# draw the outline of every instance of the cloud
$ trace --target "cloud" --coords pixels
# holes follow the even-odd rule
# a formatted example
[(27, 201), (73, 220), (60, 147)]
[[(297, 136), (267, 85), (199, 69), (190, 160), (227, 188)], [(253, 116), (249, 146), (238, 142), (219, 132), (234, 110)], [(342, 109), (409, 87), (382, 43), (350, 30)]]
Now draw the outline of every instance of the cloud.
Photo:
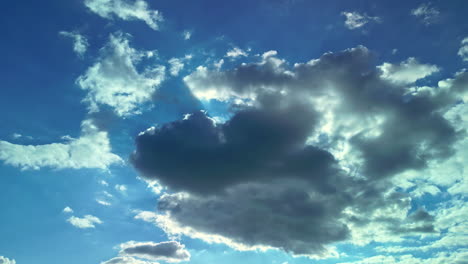
[(71, 38), (73, 41), (73, 49), (76, 54), (80, 57), (84, 57), (83, 56), (87, 50), (89, 44), (86, 37), (76, 32), (74, 32), (60, 31), (59, 34), (65, 37)]
[(440, 11), (434, 7), (433, 7), (431, 3), (423, 3), (416, 8), (412, 10), (411, 9), (411, 14), (416, 17), (420, 19), (423, 24), (427, 25), (433, 24), (437, 22), (438, 22), (440, 15)]
[(67, 206), (68, 207), (66, 207), (63, 209), (63, 213), (73, 213), (74, 212), (73, 209)]
[(123, 192), (123, 193), (127, 191), (127, 187), (125, 185), (121, 185), (117, 184), (116, 186), (115, 184), (115, 189), (118, 191)]
[[(407, 237), (435, 236), (438, 231), (433, 214), (422, 208), (413, 208), (411, 195), (403, 193), (394, 185), (395, 176), (412, 171), (422, 171), (435, 162), (444, 162), (455, 156), (456, 146), (460, 141), (460, 131), (445, 115), (460, 104), (466, 94), (465, 73), (458, 73), (455, 78), (442, 81), (437, 89), (428, 88), (412, 90), (407, 82), (422, 78), (435, 69), (427, 65), (430, 71), (416, 71), (416, 77), (403, 75), (397, 83), (384, 78), (382, 69), (375, 66), (373, 54), (365, 46), (358, 47), (328, 54), (306, 62), (293, 64), (281, 59), (275, 51), (267, 52), (251, 61), (226, 70), (201, 66), (183, 79), (192, 93), (204, 103), (209, 103), (207, 99), (221, 100), (230, 105), (230, 115), (225, 122), (217, 121), (205, 112), (192, 112), (181, 120), (158, 126), (140, 133), (136, 140), (136, 149), (131, 158), (132, 163), (147, 180), (156, 180), (172, 192), (161, 196), (158, 205), (158, 213), (141, 212), (135, 217), (155, 224), (171, 236), (183, 235), (213, 243), (223, 243), (240, 250), (261, 249), (279, 249), (297, 255), (329, 256), (331, 244), (344, 241), (363, 246), (372, 242), (402, 242)], [(417, 61), (408, 60), (399, 65), (392, 65), (392, 74), (421, 66)]]
[(143, 68), (140, 73), (137, 69), (138, 64), (144, 59), (148, 57), (148, 53), (136, 50), (130, 46), (128, 35), (118, 33), (110, 35), (110, 39), (106, 46), (101, 50), (101, 55), (93, 66), (89, 67), (85, 74), (81, 75), (76, 81), (79, 86), (88, 93), (84, 101), (89, 104), (89, 110), (91, 113), (100, 111), (100, 105), (111, 107), (118, 116), (123, 117), (141, 113), (141, 105), (150, 102), (156, 89), (164, 79), (165, 73), (165, 66), (151, 64)]
[(399, 64), (384, 63), (378, 67), (382, 72), (382, 78), (389, 80), (389, 81), (405, 85), (414, 83), (418, 80), (422, 79), (440, 71), (440, 70), (437, 66), (429, 64), (422, 64), (417, 61), (414, 57), (411, 57), (404, 61)]
[(172, 76), (178, 76), (181, 70), (185, 67), (185, 63), (192, 59), (192, 55), (186, 55), (185, 57), (181, 58), (172, 58), (168, 61), (170, 65), (170, 67), (169, 71)]
[(228, 57), (235, 58), (243, 56), (244, 57), (248, 56), (248, 53), (245, 51), (237, 47), (234, 47), (234, 48), (230, 50), (226, 53), (225, 57)]
[(117, 258), (113, 258), (107, 261), (101, 262), (101, 264), (160, 264), (156, 262), (151, 262), (145, 261), (130, 257), (115, 257)]
[(0, 256), (0, 264), (16, 264), (16, 261), (15, 260), (6, 258), (7, 257)]
[(129, 0), (85, 0), (84, 2), (87, 7), (93, 12), (102, 17), (108, 19), (113, 19), (114, 16), (123, 20), (129, 21), (132, 20), (140, 20), (145, 22), (148, 26), (154, 30), (159, 30), (159, 23), (163, 21), (163, 18), (159, 11), (155, 10), (151, 10), (146, 2), (142, 0), (131, 1)]
[(54, 143), (42, 145), (22, 145), (14, 144), (4, 141), (0, 141), (0, 160), (3, 160), (5, 164), (11, 165), (23, 169), (32, 169), (36, 170), (45, 167), (60, 169), (70, 168), (74, 169), (89, 168), (107, 169), (111, 164), (118, 164), (123, 162), (121, 158), (111, 152), (111, 148), (107, 132), (99, 130), (91, 119), (87, 119), (82, 122), (81, 127), (81, 136), (77, 138), (66, 137), (66, 142), (62, 143)]
[(424, 258), (419, 258), (409, 254), (396, 256), (380, 255), (364, 258), (358, 261), (344, 263), (342, 262), (337, 264), (436, 264), (447, 263), (462, 264), (467, 263), (468, 259), (468, 251), (464, 250), (459, 251), (449, 252), (441, 252), (437, 253), (434, 257)]
[(111, 203), (100, 199), (96, 199), (96, 201), (97, 203), (102, 205), (105, 206), (109, 206), (113, 205)]
[(182, 33), (182, 35), (184, 39), (184, 40), (188, 40), (191, 39), (192, 35), (192, 32), (187, 30), (186, 30)]
[(102, 224), (103, 222), (97, 217), (90, 215), (86, 215), (82, 218), (80, 218), (75, 216), (71, 216), (71, 217), (67, 219), (67, 223), (68, 222), (75, 227), (82, 229), (95, 228), (95, 224)]
[(464, 61), (468, 61), (468, 37), (467, 37), (462, 40), (460, 50), (459, 48), (458, 54), (463, 60)]
[(346, 17), (345, 24), (346, 27), (351, 30), (358, 29), (371, 22), (380, 22), (382, 18), (376, 17), (372, 17), (365, 14), (361, 14), (357, 12), (342, 12), (342, 15)]
[(152, 242), (140, 242), (130, 241), (120, 245), (121, 251), (118, 253), (122, 256), (128, 256), (154, 261), (163, 261), (171, 263), (176, 263), (190, 260), (190, 254), (185, 248), (185, 246), (176, 241), (172, 241), (156, 243)]

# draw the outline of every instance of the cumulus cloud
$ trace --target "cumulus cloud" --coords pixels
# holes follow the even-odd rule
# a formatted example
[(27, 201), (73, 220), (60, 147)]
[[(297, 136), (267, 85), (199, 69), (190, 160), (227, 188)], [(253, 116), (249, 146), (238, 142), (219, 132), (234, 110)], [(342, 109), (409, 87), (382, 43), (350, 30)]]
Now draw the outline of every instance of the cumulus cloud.
[(380, 22), (382, 18), (376, 17), (372, 17), (365, 14), (361, 14), (357, 12), (342, 12), (342, 15), (345, 16), (346, 20), (345, 21), (345, 25), (348, 29), (352, 30), (360, 28), (367, 24), (371, 22)]
[(101, 55), (97, 60), (95, 64), (88, 68), (85, 74), (81, 75), (77, 80), (77, 84), (88, 93), (84, 101), (89, 104), (89, 110), (91, 113), (100, 111), (100, 105), (111, 107), (118, 116), (125, 117), (135, 114), (141, 113), (142, 104), (149, 103), (153, 95), (157, 88), (164, 79), (165, 75), (165, 66), (151, 64), (138, 71), (137, 67), (142, 60), (149, 57), (148, 52), (139, 51), (131, 47), (128, 35), (118, 33), (110, 35), (110, 39), (106, 46), (101, 50)]
[(460, 50), (459, 48), (458, 54), (463, 60), (464, 61), (468, 61), (468, 37), (462, 40)]
[(92, 215), (85, 215), (83, 218), (72, 216), (66, 220), (68, 222), (75, 227), (82, 229), (95, 228), (95, 224), (100, 224), (104, 223), (97, 217)]
[(240, 57), (244, 57), (248, 56), (248, 53), (245, 51), (237, 47), (234, 47), (234, 48), (228, 51), (225, 56), (228, 57), (235, 58)]
[(440, 15), (440, 11), (434, 7), (433, 7), (431, 3), (423, 3), (416, 8), (412, 10), (411, 9), (411, 14), (416, 17), (420, 19), (423, 24), (428, 25), (435, 23), (439, 20)]
[(190, 260), (190, 254), (185, 248), (185, 246), (176, 241), (172, 241), (156, 243), (152, 242), (140, 242), (130, 241), (120, 245), (121, 251), (118, 253), (122, 256), (129, 256), (147, 260), (156, 261), (163, 261), (171, 263), (176, 263)]
[(89, 45), (88, 41), (86, 37), (76, 32), (72, 32), (62, 31), (58, 33), (65, 37), (71, 38), (73, 41), (73, 49), (76, 54), (80, 57), (83, 57)]
[(15, 260), (6, 258), (7, 257), (0, 256), (0, 264), (16, 264), (16, 261)]
[(85, 4), (91, 11), (104, 18), (108, 19), (112, 19), (115, 17), (128, 21), (133, 20), (140, 20), (145, 22), (148, 26), (154, 30), (159, 30), (159, 23), (164, 20), (159, 11), (150, 9), (146, 1), (140, 0), (133, 1), (127, 0), (85, 0)]
[(66, 207), (63, 209), (63, 213), (73, 213), (74, 212), (73, 209), (67, 206), (68, 207)]
[(417, 59), (413, 57), (411, 57), (404, 61), (399, 64), (384, 63), (378, 67), (382, 72), (382, 78), (386, 79), (393, 82), (401, 84), (410, 84), (429, 76), (439, 71), (440, 71), (439, 67), (429, 64), (425, 64), (419, 63)]
[(435, 162), (445, 162), (452, 158), (460, 141), (460, 130), (445, 116), (465, 99), (466, 90), (464, 73), (458, 73), (455, 78), (442, 81), (437, 89), (428, 88), (412, 90), (407, 85), (438, 70), (434, 65), (423, 65), (412, 59), (386, 68), (398, 81), (391, 81), (383, 76), (382, 67), (375, 66), (373, 53), (364, 47), (358, 47), (328, 54), (304, 63), (292, 64), (280, 58), (275, 51), (266, 52), (255, 61), (223, 71), (202, 66), (183, 79), (196, 98), (221, 100), (232, 106), (230, 118), (224, 122), (217, 121), (205, 112), (194, 112), (177, 121), (151, 128), (139, 134), (131, 161), (145, 179), (158, 181), (175, 193), (163, 194), (158, 204), (158, 213), (140, 212), (136, 218), (154, 223), (171, 235), (184, 235), (214, 243), (223, 243), (237, 249), (280, 249), (298, 255), (328, 256), (329, 245), (343, 240), (362, 246), (371, 242), (402, 242), (404, 238), (436, 235), (440, 228), (436, 226), (434, 216), (423, 208), (413, 208), (410, 194), (400, 192), (394, 182), (396, 176), (411, 171), (422, 171)]
[(42, 145), (22, 145), (14, 144), (4, 141), (0, 141), (0, 160), (3, 160), (5, 164), (11, 165), (23, 169), (32, 169), (36, 170), (45, 167), (61, 169), (70, 168), (74, 169), (89, 168), (107, 169), (111, 164), (118, 164), (123, 162), (121, 158), (112, 152), (107, 132), (99, 130), (92, 119), (87, 119), (82, 122), (81, 127), (81, 136), (78, 138), (65, 137), (66, 142), (62, 143), (54, 143)]

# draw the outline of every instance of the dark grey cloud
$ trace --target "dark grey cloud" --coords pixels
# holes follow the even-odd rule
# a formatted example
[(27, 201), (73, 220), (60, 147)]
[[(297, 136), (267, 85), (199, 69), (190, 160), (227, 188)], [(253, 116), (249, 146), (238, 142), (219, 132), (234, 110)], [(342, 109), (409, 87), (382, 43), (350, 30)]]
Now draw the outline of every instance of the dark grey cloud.
[(259, 62), (244, 64), (225, 72), (201, 68), (184, 79), (194, 96), (204, 99), (219, 99), (245, 102), (234, 106), (232, 116), (226, 123), (216, 123), (204, 112), (195, 112), (185, 119), (148, 130), (137, 137), (135, 151), (131, 158), (133, 165), (147, 178), (156, 179), (173, 191), (186, 192), (164, 195), (159, 202), (158, 212), (177, 225), (162, 226), (167, 232), (191, 234), (174, 226), (189, 227), (206, 235), (222, 236), (242, 245), (272, 247), (296, 254), (325, 254), (327, 245), (350, 238), (359, 229), (373, 224), (385, 230), (385, 236), (414, 235), (435, 232), (432, 217), (422, 210), (409, 215), (411, 207), (410, 198), (394, 189), (390, 181), (397, 173), (425, 168), (429, 161), (446, 159), (453, 154), (452, 147), (460, 136), (442, 114), (455, 103), (466, 90), (462, 73), (447, 82), (446, 88), (410, 93), (409, 88), (382, 78), (382, 71), (374, 64), (374, 55), (363, 46), (339, 52), (324, 54), (321, 58), (292, 66), (271, 52), (264, 54)]
[(176, 241), (172, 241), (156, 243), (152, 242), (135, 242), (131, 241), (121, 245), (122, 250), (118, 253), (122, 256), (128, 256), (135, 257), (148, 260), (157, 261), (161, 260), (166, 262), (175, 263), (183, 261), (189, 261), (191, 256), (189, 252), (185, 248), (185, 246)]

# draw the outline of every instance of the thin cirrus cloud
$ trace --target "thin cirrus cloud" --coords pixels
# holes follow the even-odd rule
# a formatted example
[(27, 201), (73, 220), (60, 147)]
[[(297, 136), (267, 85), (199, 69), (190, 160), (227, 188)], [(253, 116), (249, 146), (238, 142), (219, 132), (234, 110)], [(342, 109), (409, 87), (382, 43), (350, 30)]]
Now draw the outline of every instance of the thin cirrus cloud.
[(77, 138), (64, 137), (67, 142), (61, 143), (54, 143), (42, 145), (23, 145), (15, 144), (5, 141), (0, 141), (0, 159), (6, 164), (25, 169), (31, 169), (36, 170), (45, 167), (60, 169), (70, 168), (74, 169), (89, 168), (105, 169), (114, 164), (120, 164), (124, 161), (120, 157), (112, 152), (107, 132), (99, 130), (92, 119), (87, 119), (82, 122), (81, 127), (81, 136)]
[(121, 117), (126, 117), (137, 114), (142, 113), (142, 105), (150, 103), (157, 88), (165, 78), (165, 67), (151, 63), (141, 71), (137, 70), (137, 65), (144, 59), (150, 59), (153, 57), (150, 53), (143, 51), (138, 51), (130, 46), (130, 36), (121, 33), (111, 34), (108, 44), (101, 51), (101, 55), (93, 65), (82, 75), (76, 81), (80, 88), (84, 90), (88, 93), (84, 100), (88, 105), (89, 113), (100, 112), (100, 106), (107, 106), (113, 109), (114, 113)]
[(365, 47), (359, 46), (345, 51), (324, 54), (319, 59), (293, 64), (281, 59), (275, 51), (267, 52), (256, 61), (222, 71), (202, 66), (184, 78), (187, 87), (203, 102), (213, 99), (235, 104), (237, 108), (230, 119), (223, 123), (203, 112), (195, 112), (178, 121), (142, 132), (136, 139), (136, 151), (132, 154), (131, 162), (146, 179), (157, 180), (174, 192), (162, 195), (158, 203), (158, 213), (140, 212), (135, 218), (154, 223), (170, 235), (183, 235), (213, 243), (223, 243), (240, 250), (275, 248), (297, 255), (321, 257), (330, 256), (332, 243), (345, 242), (363, 246), (373, 242), (383, 243), (404, 241), (403, 236), (416, 237), (435, 236), (443, 231), (442, 241), (454, 233), (453, 227), (459, 224), (440, 225), (441, 215), (422, 208), (413, 208), (411, 196), (397, 191), (395, 187), (413, 189), (418, 179), (412, 173), (423, 173), (425, 169), (449, 162), (451, 167), (464, 158), (460, 146), (464, 141), (457, 135), (468, 126), (457, 122), (466, 107), (458, 102), (467, 96), (467, 72), (457, 73), (454, 78), (440, 81), (438, 87), (407, 87), (418, 80), (438, 71), (438, 66), (422, 64), (411, 58), (399, 64), (376, 67), (372, 62), (373, 54)]
[(412, 10), (411, 9), (411, 14), (419, 19), (422, 23), (426, 25), (430, 25), (436, 23), (440, 18), (440, 12), (437, 8), (433, 7), (432, 3), (423, 3), (416, 8)]
[(129, 0), (85, 0), (85, 4), (91, 11), (104, 18), (108, 19), (112, 19), (115, 17), (128, 21), (135, 20), (140, 20), (145, 22), (151, 29), (155, 30), (159, 30), (159, 23), (163, 21), (163, 17), (159, 11), (150, 9), (147, 2), (142, 0), (131, 1)]

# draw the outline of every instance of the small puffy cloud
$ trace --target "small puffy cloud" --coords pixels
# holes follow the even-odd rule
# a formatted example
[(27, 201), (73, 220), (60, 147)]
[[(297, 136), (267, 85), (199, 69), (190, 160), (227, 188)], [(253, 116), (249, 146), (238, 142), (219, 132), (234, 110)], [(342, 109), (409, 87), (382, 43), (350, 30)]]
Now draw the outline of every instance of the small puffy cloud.
[(434, 23), (438, 21), (440, 15), (440, 11), (434, 7), (433, 7), (431, 3), (424, 3), (412, 10), (411, 9), (411, 14), (416, 17), (420, 19), (422, 23), (426, 24), (424, 25), (429, 25)]
[(159, 11), (155, 10), (151, 10), (146, 2), (142, 0), (130, 1), (132, 0), (85, 0), (85, 4), (91, 11), (104, 18), (109, 19), (113, 19), (114, 16), (123, 20), (129, 21), (132, 20), (140, 20), (145, 22), (148, 26), (154, 30), (159, 30), (159, 23), (164, 20)]
[(346, 27), (351, 30), (358, 29), (371, 22), (379, 22), (382, 20), (378, 17), (372, 17), (365, 14), (361, 14), (357, 12), (342, 12), (342, 15), (346, 17), (345, 24)]
[(115, 189), (118, 191), (122, 192), (126, 192), (127, 191), (127, 187), (125, 185), (121, 185), (117, 184), (116, 186), (115, 184)]
[(225, 56), (228, 57), (235, 58), (243, 56), (244, 57), (248, 56), (248, 53), (245, 51), (237, 47), (234, 47), (234, 48), (228, 51)]
[(88, 119), (83, 121), (81, 125), (81, 136), (78, 138), (65, 137), (67, 142), (61, 143), (54, 143), (42, 145), (22, 145), (14, 144), (4, 141), (0, 141), (0, 160), (3, 160), (5, 164), (11, 165), (23, 169), (32, 169), (36, 170), (45, 167), (61, 169), (70, 168), (74, 169), (89, 168), (107, 169), (110, 165), (122, 163), (122, 159), (118, 156), (112, 153), (110, 143), (107, 132), (99, 130), (92, 120)]
[(417, 81), (440, 71), (439, 67), (429, 64), (425, 64), (419, 63), (417, 59), (413, 57), (411, 57), (404, 61), (399, 64), (384, 63), (378, 67), (382, 72), (382, 78), (386, 79), (392, 82), (399, 84), (411, 84)]
[(77, 84), (88, 93), (84, 101), (88, 103), (90, 112), (98, 112), (100, 104), (111, 107), (118, 116), (124, 117), (141, 113), (140, 105), (151, 102), (153, 95), (160, 83), (164, 80), (165, 73), (165, 67), (160, 65), (150, 65), (146, 67), (140, 72), (137, 70), (137, 66), (143, 59), (148, 57), (148, 53), (143, 51), (136, 50), (130, 46), (129, 35), (119, 34), (111, 34), (109, 43), (101, 50), (101, 55), (93, 66), (89, 67), (85, 74), (81, 75), (77, 80)]
[(171, 263), (176, 263), (184, 261), (189, 261), (191, 256), (189, 252), (185, 248), (185, 246), (176, 241), (172, 241), (156, 243), (152, 242), (140, 242), (130, 241), (120, 245), (121, 251), (118, 253), (122, 256), (128, 256), (153, 261), (163, 261)]
[(74, 212), (73, 209), (67, 206), (68, 207), (66, 207), (63, 209), (63, 213), (73, 213)]
[(89, 45), (89, 44), (86, 37), (76, 32), (72, 32), (62, 31), (58, 33), (65, 37), (71, 38), (73, 41), (73, 49), (76, 54), (80, 57), (82, 57), (85, 53), (86, 52)]
[(103, 223), (98, 217), (90, 215), (86, 215), (82, 218), (80, 218), (75, 216), (71, 216), (71, 217), (67, 219), (67, 223), (68, 222), (75, 227), (82, 229), (95, 228), (95, 224), (101, 224)]
[(13, 259), (9, 259), (5, 257), (1, 256), (0, 257), (0, 264), (16, 264), (16, 261)]
[(468, 61), (468, 37), (467, 37), (463, 39), (461, 43), (461, 47), (458, 52), (458, 54), (463, 60), (464, 61)]
[(183, 69), (185, 65), (184, 66), (183, 60), (177, 58), (173, 58), (169, 60), (170, 68), (169, 70), (171, 75), (173, 76), (177, 76), (182, 69)]
[(108, 181), (103, 180), (99, 181), (100, 184), (104, 186), (109, 186), (109, 183), (107, 182)]
[(191, 31), (185, 30), (182, 34), (182, 35), (185, 40), (187, 40), (191, 39), (192, 35), (192, 32)]
[(111, 203), (104, 200), (98, 199), (96, 199), (96, 201), (97, 203), (102, 205), (105, 206), (111, 206)]

